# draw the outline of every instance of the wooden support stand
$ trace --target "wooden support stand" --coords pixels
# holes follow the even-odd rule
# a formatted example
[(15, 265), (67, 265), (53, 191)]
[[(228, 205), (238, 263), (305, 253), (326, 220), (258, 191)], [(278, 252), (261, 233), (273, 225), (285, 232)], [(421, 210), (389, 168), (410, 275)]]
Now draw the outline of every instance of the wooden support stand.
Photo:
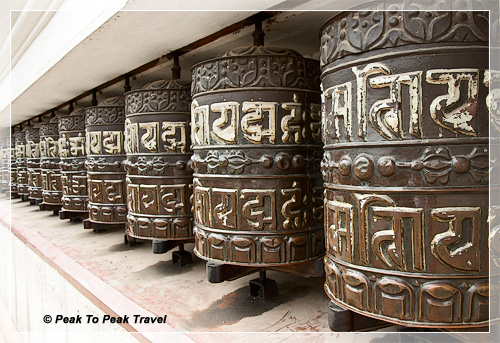
[(97, 233), (101, 231), (109, 230), (114, 229), (125, 229), (126, 223), (111, 223), (109, 224), (92, 222), (87, 218), (82, 221), (84, 229), (93, 229), (93, 231)]
[(260, 269), (257, 267), (251, 267), (234, 265), (226, 264), (222, 264), (214, 262), (207, 262), (206, 264), (207, 278), (210, 283), (220, 283), (226, 281), (231, 281), (249, 275), (258, 271)]
[(34, 205), (38, 206), (39, 205), (38, 201), (40, 201), (41, 203), (42, 199), (38, 199), (28, 198), (30, 205)]
[(179, 250), (172, 253), (172, 262), (179, 266), (183, 266), (192, 263), (192, 256), (190, 252), (184, 250), (184, 244), (194, 242), (194, 239), (190, 239), (186, 240), (168, 240), (164, 241), (154, 240), (152, 245), (153, 253), (158, 254), (162, 254), (167, 252), (175, 248), (175, 247), (179, 247)]
[(124, 244), (129, 246), (131, 247), (144, 242), (149, 242), (152, 240), (146, 239), (142, 239), (130, 236), (126, 233), (124, 235)]
[(266, 277), (266, 270), (261, 268), (259, 271), (259, 278), (255, 279), (249, 281), (250, 291), (250, 295), (255, 297), (261, 300), (267, 300), (277, 295), (278, 295), (278, 290), (276, 281)]
[(30, 200), (28, 199), (29, 195), (30, 194), (24, 194), (20, 196), (22, 201), (24, 202)]
[(244, 266), (216, 263), (218, 262), (207, 262), (206, 266), (207, 270), (207, 277), (209, 282), (214, 283), (219, 283), (225, 281), (231, 281), (259, 271), (264, 268), (270, 270), (288, 273), (304, 277), (323, 277), (325, 274), (323, 260), (321, 257), (310, 261), (287, 266), (257, 267), (259, 266)]
[(266, 300), (278, 294), (277, 285), (275, 281), (266, 277), (266, 270), (271, 270), (289, 273), (305, 277), (323, 277), (325, 272), (322, 257), (306, 262), (285, 266), (259, 267), (224, 264), (213, 262), (207, 262), (206, 266), (207, 274), (207, 278), (210, 283), (220, 283), (226, 281), (232, 281), (259, 271), (259, 278), (250, 281), (250, 294), (262, 300)]
[(294, 264), (286, 266), (269, 267), (266, 269), (282, 272), (289, 273), (291, 274), (309, 278), (312, 277), (325, 277), (325, 272), (323, 258), (321, 257), (316, 259), (301, 263)]
[(59, 214), (59, 210), (63, 207), (60, 205), (47, 204), (42, 202), (43, 203), (39, 204), (39, 209), (42, 211), (53, 211), (54, 216)]
[(369, 317), (356, 313), (338, 305), (331, 301), (328, 303), (328, 324), (331, 330), (337, 332), (366, 331), (373, 330), (392, 325), (391, 323)]
[(59, 212), (59, 217), (61, 220), (70, 219), (70, 220), (75, 219), (86, 219), (88, 216), (88, 212), (77, 212), (61, 210)]

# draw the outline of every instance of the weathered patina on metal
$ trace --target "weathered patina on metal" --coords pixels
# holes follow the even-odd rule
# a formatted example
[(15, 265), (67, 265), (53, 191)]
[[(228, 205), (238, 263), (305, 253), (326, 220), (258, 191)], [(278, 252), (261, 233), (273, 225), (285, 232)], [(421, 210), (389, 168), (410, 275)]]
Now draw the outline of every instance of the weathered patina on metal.
[(37, 202), (41, 202), (43, 198), (42, 193), (43, 189), (42, 186), (42, 182), (40, 160), (40, 123), (36, 123), (32, 128), (26, 128), (26, 147), (28, 182), (28, 190), (29, 194), (28, 198), (31, 204), (37, 204)]
[(27, 170), (26, 147), (26, 133), (27, 127), (26, 127), (20, 131), (17, 131), (14, 133), (15, 143), (17, 171), (17, 194), (21, 197), (23, 201), (27, 201), (29, 193), (28, 188), (28, 175)]
[(59, 134), (58, 146), (60, 159), (62, 194), (62, 211), (60, 211), (61, 218), (65, 220), (65, 215), (80, 214), (84, 215), (88, 213), (87, 171), (85, 167), (86, 158), (85, 129), (85, 110), (81, 109), (70, 113), (68, 116), (63, 116), (59, 118), (58, 126)]
[(321, 152), (319, 71), (318, 62), (304, 57), (292, 50), (258, 46), (233, 49), (214, 59), (199, 63), (192, 68), (192, 101), (191, 115), (193, 151), (194, 189), (193, 201), (196, 243), (194, 252), (201, 258), (219, 263), (249, 266), (285, 266), (313, 260), (324, 255), (324, 245), (322, 185), (320, 170)]
[(488, 113), (487, 102), (489, 74), (488, 67), (488, 12), (468, 12), (390, 11), (386, 12), (348, 12), (337, 15), (322, 27), (321, 40), (323, 107), (322, 126), (325, 149), (322, 165), (325, 193), (324, 207), (327, 251), (325, 261), (327, 276), (325, 291), (334, 302), (348, 309), (365, 315), (408, 326), (452, 328), (488, 325), (488, 307), (499, 309), (498, 303), (489, 303), (488, 264)]
[(58, 143), (59, 137), (58, 122), (58, 118), (54, 117), (48, 122), (40, 123), (40, 160), (42, 184), (42, 193), (43, 201), (40, 208), (43, 210), (58, 210), (62, 205), (61, 199), (62, 195), (61, 172), (59, 164), (60, 160), (59, 155)]
[(183, 240), (194, 237), (190, 199), (192, 194), (192, 170), (190, 164), (192, 153), (190, 147), (190, 86), (181, 84), (178, 80), (160, 80), (148, 84), (141, 89), (128, 92), (125, 98), (125, 149), (128, 159), (124, 162), (127, 173), (128, 223), (127, 234), (132, 237), (159, 240)]
[(101, 224), (125, 224), (127, 220), (127, 211), (125, 179), (126, 175), (123, 166), (123, 162), (126, 157), (123, 142), (125, 115), (124, 110), (124, 96), (107, 98), (97, 105), (85, 108), (86, 134), (86, 145), (87, 155), (86, 162), (89, 198), (89, 228), (97, 227)]

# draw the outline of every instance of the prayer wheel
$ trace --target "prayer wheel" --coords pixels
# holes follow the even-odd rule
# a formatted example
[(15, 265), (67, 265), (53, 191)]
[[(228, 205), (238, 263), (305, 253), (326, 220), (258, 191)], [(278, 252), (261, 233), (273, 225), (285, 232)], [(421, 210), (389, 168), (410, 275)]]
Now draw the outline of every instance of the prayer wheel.
[(194, 193), (195, 252), (199, 257), (216, 263), (263, 267), (298, 264), (322, 257), (324, 252), (323, 206), (320, 166), (321, 156), (319, 65), (317, 61), (305, 58), (293, 50), (259, 46), (234, 49), (214, 59), (202, 62), (192, 67), (192, 100), (191, 117), (193, 149)]
[(14, 197), (18, 197), (18, 189), (17, 182), (18, 184), (17, 175), (17, 160), (15, 142), (15, 134), (13, 133), (9, 142), (10, 148), (9, 156), (10, 160), (10, 192), (9, 196)]
[(42, 185), (42, 193), (43, 201), (40, 208), (42, 210), (58, 210), (62, 207), (61, 199), (62, 195), (61, 172), (59, 164), (60, 160), (58, 148), (59, 135), (58, 124), (59, 120), (57, 117), (53, 117), (49, 122), (40, 123), (40, 158)]
[(17, 165), (16, 171), (17, 177), (17, 194), (21, 197), (23, 201), (27, 201), (29, 193), (28, 188), (27, 160), (26, 159), (26, 132), (27, 128), (25, 128), (20, 131), (16, 131), (14, 134), (15, 142), (16, 165)]
[(40, 122), (31, 127), (26, 129), (26, 151), (27, 161), (28, 183), (28, 190), (29, 194), (28, 198), (31, 204), (37, 204), (43, 200), (42, 190), (43, 192), (42, 184), (40, 160)]
[(160, 80), (148, 84), (141, 89), (128, 92), (125, 98), (125, 148), (127, 156), (125, 167), (127, 173), (128, 223), (127, 234), (132, 237), (158, 241), (169, 240), (183, 240), (193, 238), (192, 214), (190, 200), (192, 193), (192, 170), (190, 164), (192, 153), (190, 147), (190, 87), (182, 84), (175, 80)]
[(66, 219), (72, 216), (87, 216), (88, 210), (87, 171), (85, 167), (86, 158), (85, 143), (85, 111), (82, 109), (73, 112), (66, 116), (60, 117), (58, 122), (59, 138), (58, 142), (59, 150), (61, 174), (62, 198), (61, 197), (62, 209), (59, 213), (61, 219)]
[(86, 117), (86, 145), (87, 155), (86, 162), (89, 198), (89, 218), (84, 223), (85, 227), (97, 229), (102, 225), (107, 226), (118, 224), (124, 225), (127, 221), (127, 211), (125, 177), (126, 173), (123, 167), (123, 161), (126, 157), (123, 145), (124, 124), (125, 120), (124, 107), (124, 97), (110, 97), (96, 105), (85, 109)]
[(321, 28), (321, 55), (323, 102), (322, 126), (325, 152), (321, 167), (325, 186), (324, 212), (327, 250), (325, 260), (326, 275), (325, 292), (337, 305), (367, 316), (407, 326), (450, 328), (488, 326), (488, 307), (499, 309), (498, 302), (490, 303), (488, 276), (488, 141), (488, 13), (484, 12), (374, 11), (340, 13), (330, 20)]
[(2, 137), (0, 141), (0, 193), (6, 193), (9, 189), (9, 170), (10, 148), (10, 137)]

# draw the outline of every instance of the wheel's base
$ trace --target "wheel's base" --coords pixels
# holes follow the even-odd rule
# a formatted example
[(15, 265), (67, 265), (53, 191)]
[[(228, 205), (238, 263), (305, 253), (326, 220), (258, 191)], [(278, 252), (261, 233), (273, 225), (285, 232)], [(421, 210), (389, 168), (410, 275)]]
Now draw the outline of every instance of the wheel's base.
[(249, 281), (250, 291), (250, 295), (255, 297), (261, 300), (267, 300), (278, 295), (278, 289), (276, 281), (272, 279), (267, 278), (265, 275), (265, 270), (259, 270), (260, 277)]
[(59, 210), (59, 217), (61, 220), (70, 219), (70, 220), (75, 219), (84, 219), (88, 217), (88, 212), (75, 212), (64, 210)]
[(96, 223), (87, 218), (82, 221), (84, 229), (92, 229), (96, 233), (107, 230), (114, 229), (125, 229), (126, 223), (111, 223), (107, 224), (103, 223)]
[(177, 265), (181, 267), (185, 265), (190, 264), (193, 262), (192, 254), (189, 252), (184, 250), (180, 250), (172, 253), (172, 262)]
[(339, 332), (364, 331), (378, 329), (392, 325), (391, 323), (381, 320), (376, 319), (359, 314), (345, 308), (336, 304), (331, 300), (328, 305), (328, 323), (329, 327), (332, 331)]
[(39, 204), (39, 209), (42, 211), (53, 211), (54, 215), (58, 215), (60, 210), (62, 206), (60, 205), (47, 204), (42, 202), (43, 203)]

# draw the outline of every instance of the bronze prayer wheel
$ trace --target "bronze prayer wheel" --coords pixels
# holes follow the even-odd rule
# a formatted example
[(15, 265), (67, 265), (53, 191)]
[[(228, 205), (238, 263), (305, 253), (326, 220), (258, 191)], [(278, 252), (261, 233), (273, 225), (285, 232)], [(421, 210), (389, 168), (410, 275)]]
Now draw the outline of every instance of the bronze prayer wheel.
[(192, 170), (190, 166), (191, 151), (190, 146), (190, 87), (182, 84), (175, 80), (160, 80), (148, 84), (141, 89), (128, 92), (125, 98), (125, 148), (127, 156), (125, 167), (127, 174), (128, 222), (127, 234), (132, 237), (159, 240), (182, 240), (193, 237), (193, 229), (190, 199), (192, 194)]
[(27, 160), (26, 159), (26, 132), (27, 128), (22, 129), (24, 130), (18, 131), (14, 132), (15, 144), (15, 149), (16, 161), (17, 169), (16, 167), (17, 179), (17, 191), (18, 195), (26, 199), (29, 194), (28, 187)]
[(0, 192), (5, 193), (9, 190), (9, 170), (10, 148), (10, 137), (2, 137), (0, 141)]
[(40, 162), (41, 168), (43, 204), (51, 206), (49, 209), (56, 209), (57, 207), (62, 205), (61, 200), (62, 195), (61, 172), (59, 164), (60, 161), (58, 147), (59, 134), (58, 125), (59, 120), (56, 116), (48, 122), (40, 123)]
[(28, 198), (31, 204), (34, 204), (43, 199), (42, 192), (43, 191), (42, 184), (40, 160), (40, 123), (36, 123), (32, 128), (26, 128), (26, 151), (27, 161), (28, 183), (28, 190), (29, 194)]
[(326, 272), (325, 292), (338, 305), (362, 314), (406, 326), (456, 328), (488, 325), (489, 288), (488, 279), (488, 112), (486, 99), (488, 94), (488, 12), (454, 12), (404, 11), (339, 13), (322, 27), (321, 46), (323, 105), (322, 125), (325, 148), (322, 170), (325, 188)]
[(324, 238), (320, 165), (321, 157), (319, 67), (318, 61), (305, 58), (293, 50), (259, 46), (234, 49), (214, 59), (199, 63), (192, 68), (192, 104), (191, 115), (193, 151), (194, 191), (195, 253), (203, 259), (226, 264), (261, 266), (283, 266), (308, 261), (322, 256), (324, 252)]
[(15, 142), (15, 134), (12, 134), (11, 137), (9, 144), (10, 144), (10, 150), (9, 154), (10, 162), (10, 196), (16, 197), (18, 196), (17, 177), (17, 160)]
[(123, 161), (126, 157), (123, 145), (124, 124), (125, 120), (124, 107), (124, 97), (110, 97), (96, 105), (85, 109), (86, 117), (86, 143), (87, 157), (86, 162), (89, 198), (89, 222), (99, 224), (125, 224), (127, 213), (125, 178), (126, 174), (123, 168)]
[(60, 117), (58, 124), (59, 136), (58, 145), (60, 160), (62, 194), (62, 210), (72, 213), (88, 213), (87, 171), (85, 167), (86, 158), (85, 143), (85, 111), (83, 109), (72, 112), (67, 116)]

